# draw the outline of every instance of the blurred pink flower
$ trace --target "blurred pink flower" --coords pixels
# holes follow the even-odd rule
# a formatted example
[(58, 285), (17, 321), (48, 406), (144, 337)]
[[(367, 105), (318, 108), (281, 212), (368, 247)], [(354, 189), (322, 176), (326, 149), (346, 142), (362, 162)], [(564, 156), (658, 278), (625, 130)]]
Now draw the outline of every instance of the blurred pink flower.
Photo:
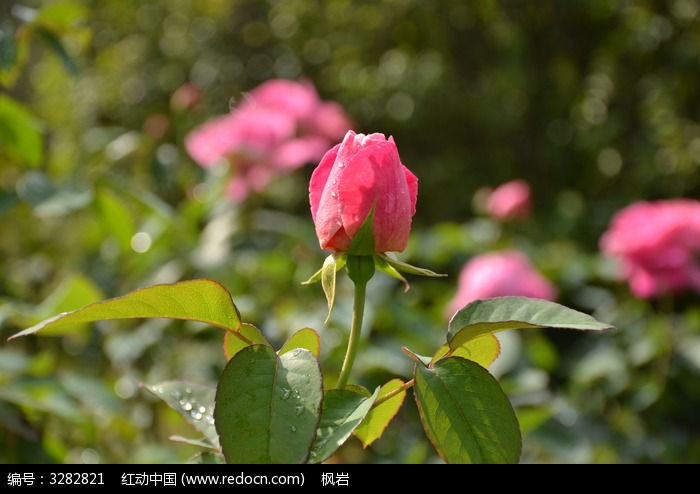
[(212, 167), (226, 160), (231, 164), (234, 174), (227, 188), (232, 200), (243, 201), (251, 192), (263, 190), (275, 176), (289, 172), (309, 163), (318, 162), (331, 147), (343, 138), (352, 125), (350, 118), (339, 104), (321, 100), (312, 84), (308, 81), (299, 82), (281, 79), (273, 79), (263, 83), (248, 93), (232, 113), (216, 118), (192, 130), (185, 138), (185, 146), (191, 157), (203, 167)]
[(637, 202), (617, 212), (614, 216), (607, 231), (600, 238), (600, 249), (604, 254), (617, 260), (620, 264), (622, 278), (628, 280), (632, 293), (641, 298), (650, 298), (665, 292), (677, 293), (685, 289), (689, 289), (700, 292), (700, 201), (687, 199), (670, 199), (650, 202)]
[(507, 250), (483, 254), (474, 257), (465, 264), (459, 275), (457, 292), (448, 306), (448, 317), (469, 303), (478, 299), (485, 299), (504, 296), (521, 296), (554, 301), (558, 294), (556, 287), (542, 275), (538, 272), (530, 260), (524, 253), (514, 250)]
[(486, 200), (486, 212), (492, 218), (499, 221), (522, 220), (528, 217), (531, 212), (531, 190), (529, 184), (524, 180), (520, 179), (516, 179), (503, 184), (491, 191)]

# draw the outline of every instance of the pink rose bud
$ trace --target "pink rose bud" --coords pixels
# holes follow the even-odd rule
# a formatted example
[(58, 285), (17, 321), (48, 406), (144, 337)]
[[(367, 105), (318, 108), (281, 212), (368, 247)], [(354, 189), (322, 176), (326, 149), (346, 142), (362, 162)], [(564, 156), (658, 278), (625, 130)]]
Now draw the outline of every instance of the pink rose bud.
[(521, 296), (554, 301), (558, 294), (556, 287), (540, 273), (536, 269), (528, 257), (522, 252), (515, 250), (505, 250), (507, 251), (492, 252), (476, 256), (469, 260), (462, 269), (458, 281), (458, 290), (449, 305), (448, 310), (450, 315), (474, 300), (506, 296)]
[(494, 219), (499, 221), (518, 220), (522, 220), (528, 217), (531, 212), (531, 192), (529, 184), (525, 180), (518, 179), (503, 184), (491, 192), (487, 200), (486, 208), (489, 215)]
[(677, 293), (687, 289), (700, 292), (700, 201), (688, 199), (670, 199), (650, 202), (641, 201), (630, 205), (615, 214), (608, 229), (600, 239), (600, 248), (603, 254), (612, 258), (619, 262), (621, 278), (626, 279), (629, 283), (632, 293), (641, 298), (651, 298), (668, 292)]
[(401, 252), (406, 248), (417, 199), (417, 179), (401, 162), (393, 137), (386, 138), (382, 133), (356, 134), (352, 130), (347, 132), (343, 141), (328, 151), (312, 174), (309, 187), (311, 211), (321, 249), (342, 252), (347, 251), (354, 237), (374, 204), (373, 231), (375, 252)]

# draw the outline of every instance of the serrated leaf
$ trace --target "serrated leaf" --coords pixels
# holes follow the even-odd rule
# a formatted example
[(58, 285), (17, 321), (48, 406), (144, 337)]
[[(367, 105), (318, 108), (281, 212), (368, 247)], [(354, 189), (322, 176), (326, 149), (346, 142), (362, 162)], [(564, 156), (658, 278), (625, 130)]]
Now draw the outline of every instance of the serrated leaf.
[(306, 462), (318, 427), (323, 393), (321, 369), (317, 360), (309, 350), (296, 349), (279, 356), (267, 345), (252, 345), (241, 350), (228, 362), (220, 378), (217, 390), (214, 417), (222, 449), (228, 463), (300, 464)]
[(372, 394), (368, 389), (361, 385), (352, 383), (348, 383), (343, 389), (349, 390), (362, 395), (368, 398), (372, 396)]
[[(364, 449), (375, 441), (379, 439), (391, 421), (396, 415), (402, 405), (407, 392), (403, 390), (379, 404), (372, 407), (365, 418), (355, 430), (354, 435), (362, 442)], [(405, 384), (401, 379), (393, 379), (382, 386), (379, 391), (378, 400), (383, 399), (386, 395), (399, 389)]]
[(449, 357), (437, 361), (431, 368), (415, 364), (414, 393), (423, 427), (429, 439), (442, 459), (448, 463), (518, 463), (521, 453), (522, 443), (519, 425), (511, 403), (494, 377), (480, 365), (460, 357)]
[(359, 393), (345, 389), (333, 389), (326, 392), (323, 402), (321, 417), (316, 438), (312, 448), (309, 463), (319, 463), (325, 461), (343, 445), (347, 439), (365, 418), (378, 395), (379, 387), (372, 396), (368, 398)]
[(153, 385), (143, 385), (144, 389), (163, 401), (180, 415), (199, 432), (203, 435), (206, 440), (203, 444), (212, 449), (219, 449), (218, 435), (215, 428), (213, 418), (215, 393), (216, 389), (210, 386), (180, 381), (167, 381)]
[(308, 350), (318, 359), (320, 355), (320, 337), (312, 328), (303, 328), (292, 335), (282, 346), (278, 352), (278, 356), (297, 348), (302, 348)]
[[(497, 337), (490, 333), (465, 342), (450, 353), (451, 356), (456, 356), (468, 359), (477, 363), (487, 369), (496, 359), (500, 353), (500, 343)], [(445, 356), (450, 352), (450, 348), (449, 344), (444, 344), (436, 353), (432, 359), (432, 363)]]
[(229, 292), (220, 283), (205, 279), (199, 279), (170, 284), (162, 284), (136, 290), (126, 295), (91, 304), (71, 312), (66, 312), (47, 319), (10, 337), (10, 339), (35, 333), (45, 329), (111, 319), (148, 318), (167, 318), (197, 321), (221, 327), (234, 332), (241, 326), (240, 316)]
[(253, 325), (248, 323), (242, 323), (240, 326), (238, 331), (226, 331), (224, 338), (224, 352), (228, 360), (239, 351), (252, 344), (263, 344), (272, 348), (271, 344), (265, 337), (259, 329)]
[(614, 329), (614, 326), (600, 322), (591, 316), (551, 301), (525, 297), (498, 297), (489, 299), (473, 301), (455, 313), (449, 323), (447, 339), (451, 348), (455, 349), (470, 340), (482, 335), (510, 329), (543, 328), (552, 328), (586, 330), (601, 330)]

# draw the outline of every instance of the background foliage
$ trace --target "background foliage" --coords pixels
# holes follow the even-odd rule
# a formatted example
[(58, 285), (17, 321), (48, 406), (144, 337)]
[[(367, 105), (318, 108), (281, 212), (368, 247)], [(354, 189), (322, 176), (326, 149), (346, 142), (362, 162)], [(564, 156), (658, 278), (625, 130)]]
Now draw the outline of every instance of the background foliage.
[[(598, 240), (615, 211), (636, 200), (700, 196), (700, 84), (700, 3), (696, 0), (644, 1), (459, 1), (159, 0), (11, 0), (0, 3), (0, 435), (0, 462), (185, 462), (198, 450), (168, 438), (193, 433), (183, 419), (141, 387), (175, 379), (214, 384), (225, 362), (219, 329), (163, 320), (103, 323), (62, 334), (6, 341), (8, 336), (53, 314), (152, 284), (202, 277), (214, 278), (230, 290), (245, 322), (257, 325), (278, 346), (295, 331), (308, 326), (320, 332), (326, 369), (339, 369), (349, 320), (351, 285), (340, 282), (333, 316), (325, 326), (326, 302), (319, 286), (300, 285), (323, 263), (308, 209), (308, 181), (314, 164), (281, 178), (242, 204), (233, 204), (223, 196), (224, 177), (195, 165), (183, 147), (184, 136), (194, 127), (225, 112), (257, 84), (274, 77), (312, 80), (323, 99), (340, 102), (357, 122), (356, 132), (393, 134), (405, 165), (419, 178), (419, 196), (411, 243), (400, 259), (451, 276), (412, 280), (408, 294), (396, 280), (378, 276), (371, 280), (365, 338), (354, 378), (369, 389), (411, 372), (400, 346), (427, 353), (443, 341), (448, 319), (444, 309), (455, 292), (458, 270), (472, 255), (506, 247), (522, 249), (559, 289), (559, 301), (619, 328), (606, 334), (558, 332), (503, 333), (503, 353), (492, 369), (512, 399), (523, 430), (523, 463), (697, 463), (700, 459), (700, 311), (697, 294), (647, 301), (635, 299), (598, 251)], [(407, 403), (382, 438), (365, 450), (359, 441), (348, 441), (335, 462), (439, 462), (420, 427), (414, 403)], [(481, 215), (472, 200), (476, 191), (516, 178), (526, 178), (534, 192), (534, 215), (524, 223), (499, 224)], [(188, 99), (188, 83), (199, 89)]]

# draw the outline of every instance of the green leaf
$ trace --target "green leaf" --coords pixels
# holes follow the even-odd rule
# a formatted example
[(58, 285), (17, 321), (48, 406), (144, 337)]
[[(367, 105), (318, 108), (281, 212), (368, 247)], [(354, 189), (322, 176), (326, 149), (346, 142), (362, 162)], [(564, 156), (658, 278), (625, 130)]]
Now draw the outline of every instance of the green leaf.
[(475, 362), (487, 369), (496, 359), (500, 353), (500, 343), (497, 337), (490, 333), (468, 341), (450, 352), (450, 347), (447, 343), (441, 347), (432, 358), (432, 363), (443, 357), (449, 353), (449, 356), (458, 356)]
[(497, 381), (487, 370), (475, 363), (460, 357), (449, 357), (437, 361), (431, 368), (415, 364), (415, 376), (414, 393), (424, 430), (440, 456), (448, 463), (517, 463), (520, 457), (522, 444), (518, 421), (510, 402)]
[(214, 414), (216, 427), (227, 463), (299, 464), (306, 462), (318, 428), (323, 392), (321, 371), (317, 360), (308, 350), (296, 349), (279, 356), (267, 345), (252, 345), (243, 349), (234, 356), (225, 367), (218, 384)]
[(550, 301), (525, 297), (498, 297), (489, 299), (473, 301), (455, 313), (449, 323), (447, 338), (451, 349), (455, 349), (470, 340), (485, 334), (511, 329), (540, 328), (552, 328), (586, 330), (602, 330), (613, 329), (615, 327), (598, 321), (591, 316)]
[(33, 167), (37, 167), (43, 159), (44, 146), (43, 142), (42, 123), (28, 110), (22, 105), (5, 94), (0, 94), (0, 153), (7, 155), (10, 159), (22, 161)]
[(200, 444), (214, 450), (219, 450), (219, 440), (213, 421), (214, 404), (216, 389), (209, 386), (179, 381), (168, 381), (153, 385), (143, 385), (144, 388), (158, 398), (162, 400), (173, 409), (198, 431), (203, 435), (206, 441)]
[(286, 353), (295, 348), (302, 348), (308, 350), (318, 359), (320, 355), (320, 337), (312, 328), (303, 328), (292, 335), (283, 345), (278, 352), (279, 355)]
[(94, 303), (77, 310), (62, 313), (41, 322), (10, 337), (10, 339), (35, 333), (46, 329), (97, 321), (113, 319), (146, 318), (167, 318), (198, 321), (221, 327), (230, 331), (237, 331), (241, 325), (240, 316), (229, 292), (219, 283), (205, 279), (199, 279), (170, 284), (164, 284), (136, 290), (126, 295), (100, 302)]
[(348, 254), (358, 256), (370, 256), (374, 254), (375, 250), (375, 241), (373, 220), (375, 211), (376, 201), (372, 206), (367, 216), (352, 239), (347, 251)]
[(230, 359), (237, 353), (244, 348), (253, 344), (261, 344), (266, 345), (272, 348), (271, 344), (265, 337), (258, 328), (251, 324), (247, 323), (242, 323), (238, 331), (226, 331), (224, 338), (224, 352), (227, 358)]
[[(406, 395), (406, 390), (399, 392), (385, 401), (372, 407), (367, 415), (360, 425), (355, 429), (354, 434), (362, 443), (365, 448), (381, 437), (381, 436), (391, 421), (396, 415), (402, 405)], [(379, 391), (378, 400), (402, 387), (405, 383), (400, 379), (393, 379), (381, 387)]]
[[(51, 294), (26, 317), (22, 317), (21, 322), (26, 325), (33, 325), (55, 314), (74, 309), (98, 301), (103, 298), (103, 294), (99, 287), (91, 280), (82, 274), (74, 274), (67, 277), (53, 290)], [(80, 325), (80, 327), (68, 328), (65, 327), (45, 330), (44, 334), (52, 336), (64, 335), (68, 330), (72, 331), (79, 330), (86, 327), (86, 325)]]
[(312, 448), (309, 463), (320, 463), (329, 458), (347, 439), (365, 418), (377, 397), (381, 388), (377, 388), (372, 396), (368, 398), (362, 394), (345, 389), (334, 389), (327, 391), (323, 401), (323, 408), (316, 438)]

